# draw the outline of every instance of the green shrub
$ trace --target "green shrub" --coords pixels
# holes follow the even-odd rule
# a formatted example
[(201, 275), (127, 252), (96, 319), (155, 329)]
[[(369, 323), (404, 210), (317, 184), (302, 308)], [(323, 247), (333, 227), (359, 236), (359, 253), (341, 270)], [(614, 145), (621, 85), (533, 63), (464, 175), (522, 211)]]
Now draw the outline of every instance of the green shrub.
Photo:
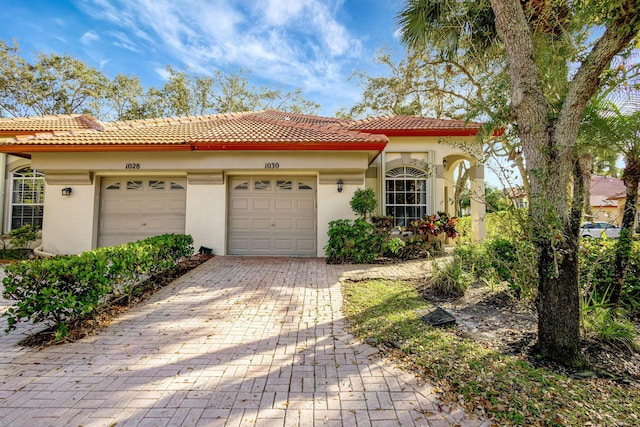
[(63, 337), (66, 333), (67, 324), (93, 312), (111, 297), (121, 292), (132, 292), (133, 288), (151, 275), (159, 273), (174, 266), (181, 257), (193, 254), (192, 239), (189, 235), (166, 235), (148, 238), (144, 240), (115, 247), (101, 248), (78, 255), (60, 256), (21, 262), (4, 267), (6, 276), (3, 280), (5, 298), (18, 300), (3, 315), (8, 321), (7, 333), (16, 328), (16, 324), (23, 319), (36, 323), (43, 322), (57, 329), (57, 338)]
[(328, 263), (370, 263), (376, 260), (381, 254), (384, 237), (375, 232), (375, 226), (362, 219), (356, 219), (355, 221), (347, 220), (338, 220), (329, 222), (329, 241), (325, 249), (325, 253)]
[(459, 255), (455, 255), (450, 261), (443, 264), (433, 263), (433, 272), (428, 282), (432, 290), (437, 293), (443, 295), (460, 297), (464, 295), (466, 291), (473, 282), (474, 276), (472, 271), (468, 271), (465, 267), (465, 261)]
[(11, 239), (11, 246), (14, 248), (23, 249), (27, 249), (29, 245), (37, 240), (38, 236), (38, 228), (35, 227), (29, 224), (26, 224), (18, 228), (14, 229), (9, 232), (9, 236)]
[(473, 272), (474, 277), (490, 285), (506, 282), (518, 297), (523, 297), (533, 299), (536, 293), (536, 275), (535, 254), (533, 246), (527, 241), (516, 241), (503, 238), (485, 240), (478, 244), (465, 244), (456, 246), (454, 253), (463, 264), (462, 269), (466, 272)]
[[(604, 297), (611, 290), (614, 268), (616, 239), (581, 239), (579, 260), (580, 266), (580, 282), (582, 291), (592, 301), (604, 301)], [(630, 315), (635, 316), (640, 315), (640, 242), (634, 241), (632, 245), (631, 257), (629, 261), (628, 271), (624, 281), (621, 297), (621, 304)]]
[(366, 219), (367, 215), (372, 213), (375, 209), (377, 204), (375, 193), (371, 188), (367, 189), (357, 189), (354, 194), (350, 202), (351, 207), (354, 212), (362, 218)]
[(390, 254), (393, 256), (398, 256), (406, 246), (406, 244), (403, 240), (398, 237), (394, 237), (390, 239), (385, 241), (382, 246), (382, 251), (384, 255)]
[[(505, 211), (488, 213), (485, 218), (486, 230), (486, 240), (497, 238), (506, 238), (510, 240), (522, 240), (526, 238), (525, 227), (528, 215), (526, 209), (512, 209)], [(471, 239), (471, 217), (467, 216), (458, 218), (457, 229), (460, 235), (458, 239), (458, 243), (468, 243)]]

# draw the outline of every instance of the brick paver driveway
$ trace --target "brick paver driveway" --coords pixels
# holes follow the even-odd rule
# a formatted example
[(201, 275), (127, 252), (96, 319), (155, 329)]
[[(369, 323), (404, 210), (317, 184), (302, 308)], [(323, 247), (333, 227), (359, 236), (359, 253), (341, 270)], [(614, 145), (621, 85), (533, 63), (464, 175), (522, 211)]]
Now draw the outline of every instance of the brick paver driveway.
[[(413, 264), (398, 266), (330, 266), (320, 259), (216, 257), (192, 271), (119, 318), (105, 330), (76, 342), (38, 350), (21, 348), (15, 343), (34, 327), (25, 326), (19, 331), (3, 337), (0, 346), (0, 426), (274, 426), (444, 426), (453, 425), (476, 426), (489, 424), (442, 406), (428, 385), (418, 384), (413, 376), (396, 368), (376, 355), (374, 348), (356, 341), (344, 331), (339, 280), (348, 277), (420, 274), (424, 266)], [(6, 310), (7, 302), (1, 301), (0, 311)]]

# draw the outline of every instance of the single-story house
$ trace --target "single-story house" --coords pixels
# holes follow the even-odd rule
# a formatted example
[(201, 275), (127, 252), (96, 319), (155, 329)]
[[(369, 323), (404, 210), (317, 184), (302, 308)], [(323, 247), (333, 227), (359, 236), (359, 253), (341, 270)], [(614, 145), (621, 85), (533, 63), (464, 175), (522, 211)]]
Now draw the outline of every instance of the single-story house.
[[(614, 202), (616, 206), (617, 211), (615, 212), (616, 220), (617, 218), (616, 224), (621, 226), (626, 202), (627, 199), (626, 190), (622, 192), (612, 196), (609, 199), (609, 201)], [(638, 200), (636, 215), (634, 226), (635, 230), (640, 228), (640, 200)]]
[(592, 218), (587, 218), (593, 222), (604, 222), (617, 225), (621, 225), (622, 217), (622, 210), (624, 206), (624, 200), (621, 202), (615, 197), (626, 192), (624, 182), (620, 179), (615, 177), (601, 176), (592, 176), (590, 186), (590, 201), (592, 213)]
[[(196, 249), (203, 246), (220, 255), (324, 256), (329, 221), (354, 216), (349, 203), (357, 188), (373, 188), (379, 200), (378, 214), (393, 215), (399, 228), (420, 217), (440, 211), (453, 213), (454, 171), (460, 161), (469, 161), (473, 194), (484, 194), (484, 167), (472, 153), (481, 150), (476, 137), (482, 125), (478, 123), (404, 116), (387, 116), (355, 121), (272, 111), (139, 120), (103, 123), (87, 115), (74, 115), (0, 119), (0, 166), (5, 179), (0, 184), (4, 200), (0, 215), (3, 233), (28, 222), (42, 227), (42, 254), (70, 254), (168, 232), (192, 234)], [(472, 236), (477, 241), (484, 237), (485, 205), (472, 196)]]

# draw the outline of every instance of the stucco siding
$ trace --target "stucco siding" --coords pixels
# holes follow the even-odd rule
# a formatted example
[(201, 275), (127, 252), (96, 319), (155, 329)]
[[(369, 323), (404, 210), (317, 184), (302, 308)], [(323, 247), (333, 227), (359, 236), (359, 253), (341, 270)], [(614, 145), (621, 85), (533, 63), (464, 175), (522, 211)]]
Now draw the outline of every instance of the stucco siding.
[(67, 185), (47, 184), (45, 188), (45, 196), (46, 206), (44, 212), (42, 236), (43, 246), (43, 252), (58, 254), (75, 254), (95, 248), (97, 229), (97, 190), (95, 180), (92, 184), (84, 185), (74, 185), (72, 195), (62, 197), (61, 190)]

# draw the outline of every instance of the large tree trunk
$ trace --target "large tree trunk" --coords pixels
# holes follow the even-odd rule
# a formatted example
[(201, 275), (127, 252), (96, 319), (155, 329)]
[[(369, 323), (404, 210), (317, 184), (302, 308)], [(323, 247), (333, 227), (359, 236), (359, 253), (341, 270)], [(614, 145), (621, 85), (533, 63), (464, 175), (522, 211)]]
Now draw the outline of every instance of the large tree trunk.
[(575, 147), (579, 126), (586, 104), (596, 91), (600, 82), (599, 77), (615, 55), (632, 40), (640, 27), (637, 0), (622, 0), (615, 8), (615, 18), (610, 21), (606, 30), (580, 65), (570, 81), (557, 119), (552, 119), (547, 101), (543, 93), (541, 74), (549, 71), (539, 69), (533, 44), (534, 31), (524, 13), (521, 0), (491, 0), (499, 36), (504, 42), (509, 64), (511, 91), (511, 106), (523, 147), (531, 186), (529, 212), (533, 227), (533, 242), (536, 247), (539, 277), (537, 305), (538, 311), (538, 349), (542, 355), (569, 365), (581, 364), (579, 319), (580, 315), (578, 277), (578, 233), (574, 208), (570, 215), (567, 197), (568, 184), (575, 164)]
[(609, 302), (617, 307), (620, 304), (621, 296), (632, 250), (632, 239), (637, 211), (638, 189), (638, 185), (640, 181), (640, 159), (628, 159), (623, 174), (623, 179), (626, 189), (626, 198), (623, 215), (621, 234), (616, 244), (616, 254), (614, 264), (614, 272), (611, 293), (609, 298)]
[(568, 209), (567, 191), (574, 163), (572, 153), (561, 139), (563, 132), (559, 133), (549, 118), (549, 109), (540, 84), (531, 33), (519, 0), (491, 0), (495, 15), (498, 32), (505, 43), (510, 68), (511, 96), (512, 109), (518, 126), (518, 133), (522, 143), (530, 182), (529, 211), (533, 231), (532, 238), (537, 250), (538, 292), (537, 300), (538, 318), (538, 351), (544, 356), (569, 365), (581, 364), (580, 341), (577, 248), (577, 233), (572, 237), (572, 225)]

